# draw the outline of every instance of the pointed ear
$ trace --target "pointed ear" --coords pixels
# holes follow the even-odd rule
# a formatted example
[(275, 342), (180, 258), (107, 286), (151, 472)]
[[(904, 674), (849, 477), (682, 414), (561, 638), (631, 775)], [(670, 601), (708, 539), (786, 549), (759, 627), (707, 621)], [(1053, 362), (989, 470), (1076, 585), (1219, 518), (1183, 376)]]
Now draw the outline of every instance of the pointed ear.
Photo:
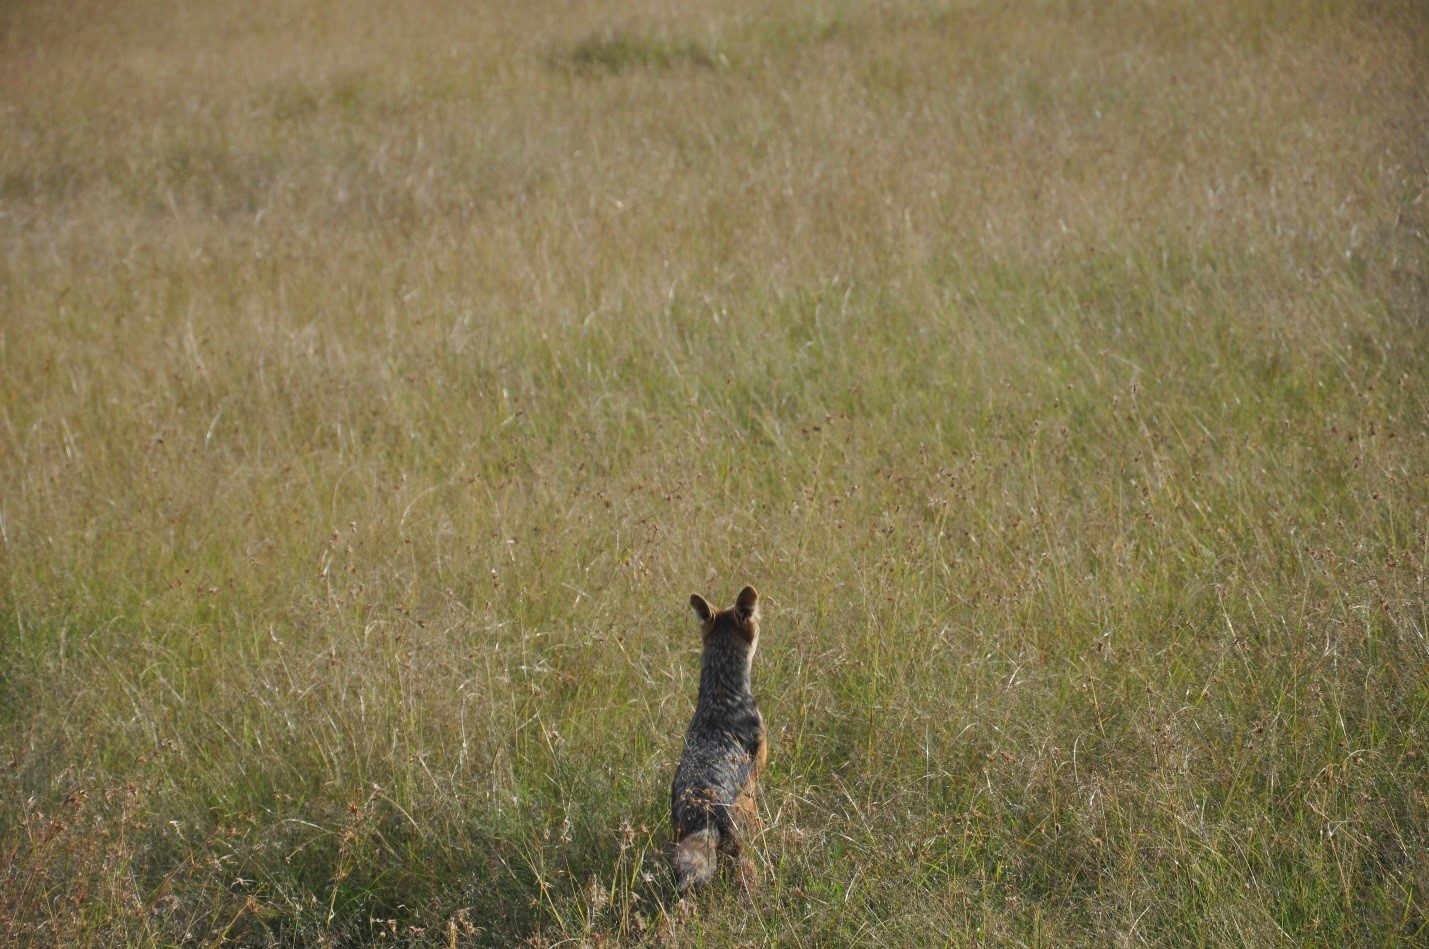
[(742, 622), (758, 615), (758, 592), (751, 586), (745, 586), (738, 595), (735, 606), (735, 611)]
[(715, 611), (705, 599), (697, 594), (692, 594), (689, 601), (691, 607), (699, 619), (701, 623), (709, 623), (714, 617)]

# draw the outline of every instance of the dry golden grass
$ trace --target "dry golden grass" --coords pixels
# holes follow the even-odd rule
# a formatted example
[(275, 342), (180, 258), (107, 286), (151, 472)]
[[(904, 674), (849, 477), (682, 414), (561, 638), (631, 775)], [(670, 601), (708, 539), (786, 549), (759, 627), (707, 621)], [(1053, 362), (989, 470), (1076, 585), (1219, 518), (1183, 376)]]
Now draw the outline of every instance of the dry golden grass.
[[(1429, 935), (1429, 597), (1429, 305), (1429, 13), (1417, 2), (701, 3), (28, 3), (0, 8), (0, 938), (36, 944), (588, 943), (1416, 945)], [(698, 638), (684, 605), (691, 590), (726, 598), (748, 581), (769, 600), (754, 682), (774, 737), (765, 785), (767, 888), (750, 899), (723, 890), (677, 909), (665, 859), (668, 785), (696, 688)]]

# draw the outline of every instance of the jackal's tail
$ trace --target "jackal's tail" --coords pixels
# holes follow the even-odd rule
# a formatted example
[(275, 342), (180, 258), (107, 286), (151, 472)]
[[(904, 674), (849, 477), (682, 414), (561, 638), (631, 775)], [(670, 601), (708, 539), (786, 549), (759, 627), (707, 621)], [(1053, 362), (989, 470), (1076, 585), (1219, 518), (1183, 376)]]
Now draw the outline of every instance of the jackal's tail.
[(718, 827), (712, 824), (683, 838), (675, 844), (674, 863), (678, 890), (683, 893), (694, 887), (700, 886), (712, 880), (716, 873), (718, 856), (717, 850), (720, 834)]

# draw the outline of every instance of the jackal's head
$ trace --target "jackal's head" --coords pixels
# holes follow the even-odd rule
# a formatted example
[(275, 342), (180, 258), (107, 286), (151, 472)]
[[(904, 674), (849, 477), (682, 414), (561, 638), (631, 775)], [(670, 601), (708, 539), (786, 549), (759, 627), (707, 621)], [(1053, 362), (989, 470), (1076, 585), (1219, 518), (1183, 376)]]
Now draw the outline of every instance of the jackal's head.
[(716, 610), (699, 594), (691, 594), (690, 604), (700, 622), (702, 639), (706, 644), (715, 635), (729, 635), (747, 643), (751, 658), (757, 648), (759, 629), (758, 592), (751, 586), (745, 586), (740, 592), (733, 607), (725, 610)]

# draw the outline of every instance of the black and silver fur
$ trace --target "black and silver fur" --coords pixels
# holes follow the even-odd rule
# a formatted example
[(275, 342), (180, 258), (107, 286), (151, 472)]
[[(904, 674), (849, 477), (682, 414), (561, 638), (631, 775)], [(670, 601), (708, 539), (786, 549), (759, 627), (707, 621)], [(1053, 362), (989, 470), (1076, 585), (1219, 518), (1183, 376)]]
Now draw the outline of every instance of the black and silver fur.
[(698, 594), (689, 601), (700, 622), (704, 646), (698, 701), (672, 788), (672, 816), (676, 838), (674, 862), (679, 891), (709, 882), (715, 876), (721, 855), (734, 860), (743, 883), (751, 884), (755, 864), (742, 850), (756, 829), (755, 789), (767, 755), (765, 725), (752, 693), (750, 671), (759, 633), (758, 593), (746, 585), (730, 610), (715, 610)]

